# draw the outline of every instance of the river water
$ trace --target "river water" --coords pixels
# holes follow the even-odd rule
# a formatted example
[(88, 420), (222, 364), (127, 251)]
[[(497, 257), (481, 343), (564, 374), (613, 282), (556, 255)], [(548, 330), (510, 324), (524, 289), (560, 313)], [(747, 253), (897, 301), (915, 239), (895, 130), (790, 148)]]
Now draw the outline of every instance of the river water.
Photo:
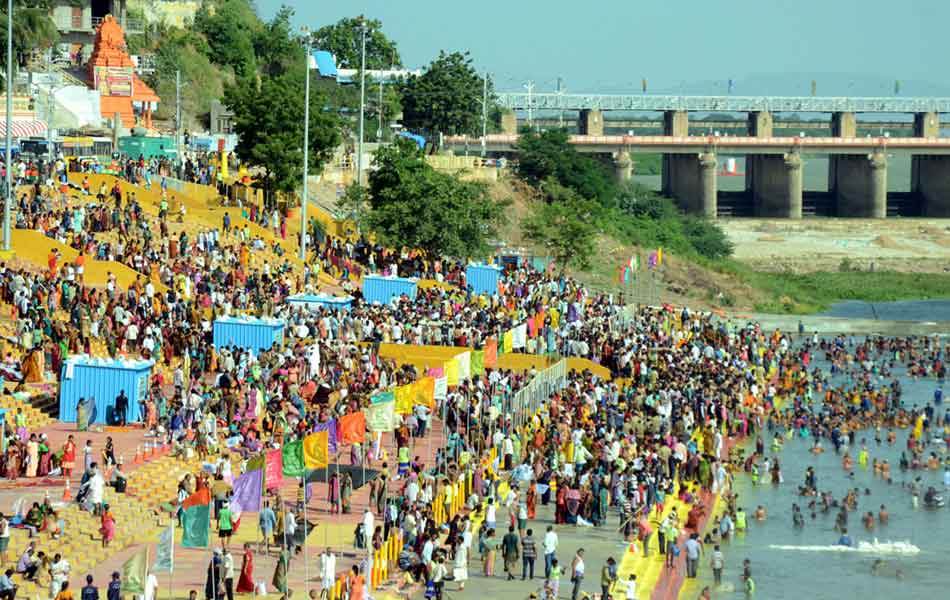
[(950, 321), (950, 300), (921, 300), (919, 301), (906, 301), (871, 303), (860, 301), (846, 301), (835, 304), (827, 311), (820, 315), (833, 317), (884, 320), (930, 322)]
[[(947, 598), (950, 591), (950, 508), (935, 509), (913, 508), (909, 493), (901, 484), (920, 475), (924, 490), (930, 484), (943, 491), (942, 472), (923, 470), (902, 472), (898, 466), (908, 431), (897, 431), (897, 442), (890, 447), (883, 432), (884, 444), (877, 446), (873, 432), (857, 432), (857, 444), (866, 437), (870, 456), (867, 471), (855, 463), (853, 480), (842, 468), (841, 458), (827, 440), (825, 454), (812, 455), (810, 438), (789, 440), (778, 454), (785, 482), (776, 486), (766, 482), (753, 487), (747, 474), (737, 474), (738, 505), (744, 507), (749, 515), (749, 529), (722, 547), (726, 557), (725, 586), (713, 594), (715, 598), (743, 597), (740, 577), (743, 558), (751, 559), (757, 598), (852, 598), (875, 599)], [(858, 509), (849, 515), (849, 532), (856, 543), (868, 546), (857, 551), (842, 551), (834, 546), (840, 535), (834, 530), (835, 508), (823, 515), (819, 510), (813, 520), (807, 506), (809, 499), (797, 496), (807, 466), (815, 466), (820, 491), (831, 491), (839, 501), (849, 489), (860, 488)], [(934, 379), (918, 380), (901, 375), (905, 406), (921, 406), (932, 400), (937, 383)], [(867, 532), (859, 516), (871, 510), (876, 516), (883, 503), (890, 513), (890, 523)], [(874, 475), (870, 462), (887, 459), (891, 466), (891, 485)], [(791, 504), (798, 503), (805, 513), (805, 527), (799, 530), (792, 527)], [(905, 554), (886, 542), (906, 542), (919, 548), (919, 553)], [(761, 523), (751, 519), (757, 505), (765, 506), (769, 517)], [(707, 559), (699, 576), (704, 584), (712, 584)], [(870, 573), (876, 559), (886, 561), (879, 575)], [(932, 450), (943, 456), (941, 446), (933, 445)], [(828, 372), (828, 365), (818, 361), (823, 371)], [(769, 449), (770, 435), (762, 434)], [(904, 576), (898, 580), (897, 570)]]

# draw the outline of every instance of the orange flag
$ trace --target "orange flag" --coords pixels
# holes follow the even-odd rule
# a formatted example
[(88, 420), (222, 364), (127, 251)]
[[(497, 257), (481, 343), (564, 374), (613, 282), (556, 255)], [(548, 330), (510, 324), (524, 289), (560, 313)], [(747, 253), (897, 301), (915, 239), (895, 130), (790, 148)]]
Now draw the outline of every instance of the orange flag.
[(352, 413), (339, 418), (337, 422), (337, 432), (338, 440), (343, 443), (363, 443), (365, 438), (366, 423), (364, 414), (361, 410), (360, 412)]
[(435, 378), (430, 376), (421, 378), (413, 384), (415, 395), (415, 404), (433, 408), (434, 406)]
[(486, 341), (484, 352), (484, 361), (483, 366), (486, 368), (497, 368), (498, 341), (493, 338)]

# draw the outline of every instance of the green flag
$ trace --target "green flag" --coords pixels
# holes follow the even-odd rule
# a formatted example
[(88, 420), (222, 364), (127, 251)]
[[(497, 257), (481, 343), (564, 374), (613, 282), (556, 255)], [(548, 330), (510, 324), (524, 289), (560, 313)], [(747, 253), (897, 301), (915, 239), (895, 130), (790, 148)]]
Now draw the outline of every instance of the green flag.
[(209, 533), (211, 518), (211, 495), (209, 489), (205, 488), (196, 492), (184, 500), (181, 509), (181, 517), (183, 533), (182, 538), (182, 547), (191, 548), (207, 548), (209, 544)]
[(305, 467), (303, 455), (303, 444), (302, 439), (289, 443), (284, 446), (282, 450), (283, 475), (289, 477), (302, 477), (305, 473)]
[(472, 352), (471, 365), (471, 370), (472, 374), (477, 375), (481, 375), (484, 371), (484, 354), (485, 354), (483, 350), (477, 350)]
[(127, 561), (123, 565), (122, 570), (121, 591), (126, 593), (137, 594), (141, 595), (145, 593), (145, 588), (148, 572), (148, 546), (146, 545), (137, 552)]

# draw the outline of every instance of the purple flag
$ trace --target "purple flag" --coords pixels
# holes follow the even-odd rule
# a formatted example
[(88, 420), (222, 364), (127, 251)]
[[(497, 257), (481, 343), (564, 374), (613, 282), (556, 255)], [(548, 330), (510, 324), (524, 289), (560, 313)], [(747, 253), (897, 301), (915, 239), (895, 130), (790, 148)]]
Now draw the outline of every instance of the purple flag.
[(321, 432), (325, 430), (328, 431), (328, 451), (335, 454), (337, 451), (337, 433), (336, 420), (332, 419), (323, 423), (317, 423), (313, 428), (312, 432), (315, 433)]
[(246, 472), (234, 480), (232, 496), (230, 502), (232, 512), (239, 518), (242, 513), (247, 512), (258, 512), (261, 507), (261, 499), (263, 483), (263, 469), (258, 469)]
[(650, 269), (656, 269), (658, 262), (658, 255), (656, 251), (650, 253), (648, 261), (648, 265)]

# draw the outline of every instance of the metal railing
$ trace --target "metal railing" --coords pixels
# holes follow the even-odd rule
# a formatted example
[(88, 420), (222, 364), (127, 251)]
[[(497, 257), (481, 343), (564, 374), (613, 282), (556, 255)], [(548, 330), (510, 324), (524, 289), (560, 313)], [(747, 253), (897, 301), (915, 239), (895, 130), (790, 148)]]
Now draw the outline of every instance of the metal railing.
[(572, 94), (504, 92), (496, 94), (499, 106), (508, 109), (557, 110), (586, 110), (666, 111), (741, 112), (769, 111), (774, 112), (811, 112), (832, 113), (836, 112), (911, 113), (935, 112), (940, 113), (950, 112), (950, 98), (878, 97), (806, 97), (732, 96), (686, 96), (639, 94)]

